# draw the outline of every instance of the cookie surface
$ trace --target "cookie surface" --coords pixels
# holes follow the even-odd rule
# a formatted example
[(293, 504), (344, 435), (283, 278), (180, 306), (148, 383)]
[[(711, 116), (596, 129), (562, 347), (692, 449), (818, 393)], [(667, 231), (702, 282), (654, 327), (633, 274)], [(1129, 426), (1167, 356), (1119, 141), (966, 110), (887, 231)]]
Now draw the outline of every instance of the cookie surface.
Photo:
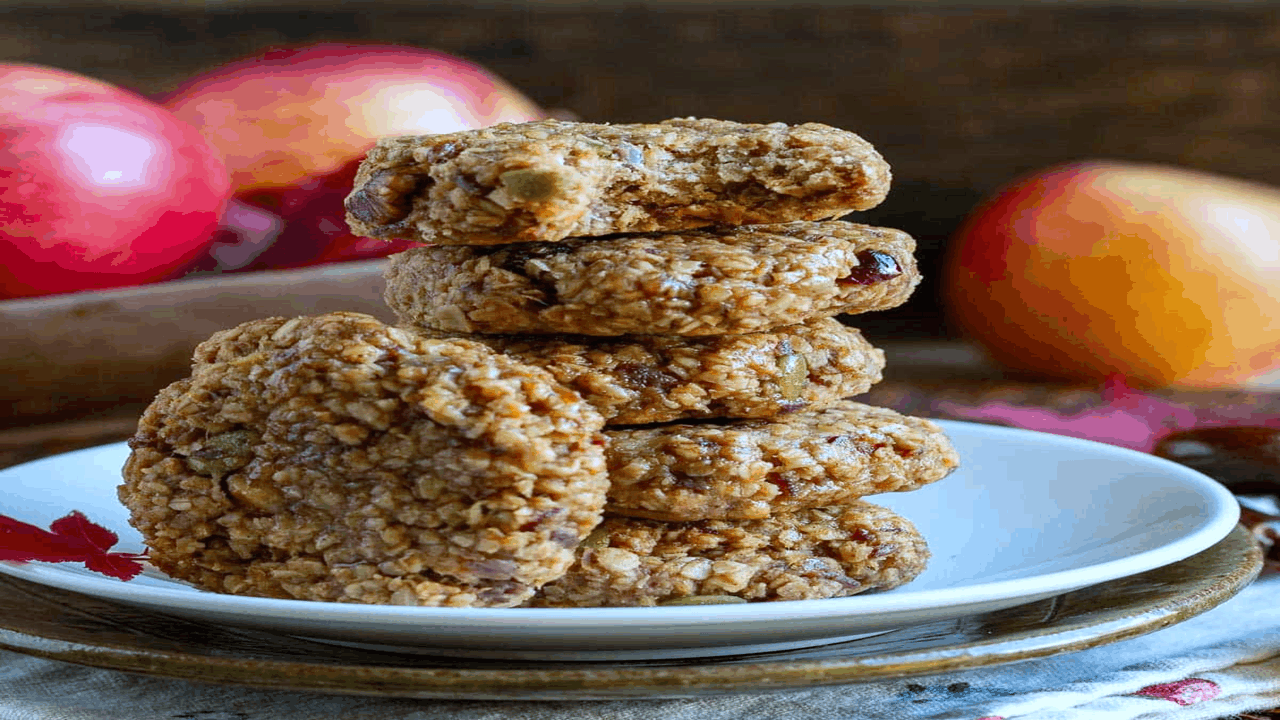
[(761, 520), (670, 523), (608, 516), (578, 550), (578, 559), (566, 575), (544, 586), (528, 605), (548, 607), (622, 606), (817, 599), (840, 597), (903, 585), (923, 572), (929, 557), (926, 541), (912, 523), (888, 510), (866, 502), (855, 502), (843, 507), (812, 509)]
[(892, 308), (905, 302), (921, 279), (914, 259), (915, 241), (902, 231), (838, 221), (790, 223), (664, 235), (621, 236), (605, 239), (483, 247), (442, 246), (414, 248), (394, 256), (388, 268), (385, 299), (403, 323), (444, 332), (499, 334), (669, 335), (698, 336), (760, 332), (844, 313), (857, 313)]
[(671, 424), (653, 427), (606, 429), (611, 442), (607, 454), (611, 486), (607, 513), (671, 521), (693, 521), (707, 519), (756, 519), (807, 508), (834, 505), (868, 495), (911, 490), (943, 478), (959, 465), (959, 456), (941, 428), (929, 421), (846, 399), (826, 409), (793, 414), (772, 420), (727, 420)]
[(762, 333), (700, 337), (658, 336), (630, 336), (616, 339), (581, 336), (467, 336), (528, 363), (547, 369), (562, 384), (576, 391), (604, 416), (607, 425), (643, 424), (704, 417), (766, 418), (833, 404), (846, 397), (862, 393), (881, 379), (885, 354), (866, 341), (859, 331), (832, 319), (826, 318)]
[(875, 206), (885, 197), (891, 180), (888, 165), (869, 143), (852, 133), (816, 123), (793, 126), (783, 124), (757, 125), (706, 119), (677, 119), (655, 124), (594, 124), (551, 120), (498, 126), (459, 133), (381, 139), (362, 164), (346, 203), (348, 223), (355, 234), (445, 244), (493, 244), (563, 240), (568, 237), (679, 230), (721, 224), (738, 225), (824, 219)]
[(334, 313), (311, 317), (254, 321), (217, 334), (197, 347), (191, 376), (164, 389), (141, 417), (118, 495), (147, 543), (151, 561), (169, 575), (218, 592), (297, 599), (409, 605), (512, 606), (568, 568), (576, 546), (600, 520), (606, 487), (600, 415), (543, 372), (471, 342), (422, 338), (356, 313)]

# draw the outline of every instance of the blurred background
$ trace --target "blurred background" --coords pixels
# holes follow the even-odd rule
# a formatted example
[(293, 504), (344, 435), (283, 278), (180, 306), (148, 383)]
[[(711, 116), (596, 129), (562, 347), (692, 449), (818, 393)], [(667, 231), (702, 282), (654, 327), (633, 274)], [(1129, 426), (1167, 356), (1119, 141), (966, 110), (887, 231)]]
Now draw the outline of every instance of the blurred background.
[[(953, 341), (962, 335), (947, 317), (940, 279), (947, 244), (978, 202), (1022, 175), (1061, 162), (1092, 158), (1163, 163), (1280, 187), (1280, 10), (1265, 3), (1095, 2), (952, 3), (948, 2), (567, 2), (258, 2), (0, 2), (0, 62), (44, 64), (113, 83), (157, 99), (175, 90), (184, 80), (270, 48), (328, 41), (378, 41), (440, 50), (481, 64), (555, 116), (605, 122), (647, 122), (675, 116), (709, 116), (747, 122), (821, 122), (857, 132), (875, 145), (892, 165), (895, 183), (886, 203), (849, 219), (903, 229), (916, 237), (925, 281), (909, 303), (891, 311), (858, 316), (856, 324), (874, 341)], [(120, 401), (145, 402), (154, 388), (183, 373), (191, 344), (240, 315), (257, 316), (262, 286), (247, 291), (232, 312), (229, 288), (207, 302), (175, 295), (186, 313), (171, 317), (152, 309), (172, 296), (162, 294), (100, 306), (84, 300), (8, 304), (0, 331), (11, 351), (2, 360), (34, 393), (13, 398), (8, 422), (131, 409)], [(935, 344), (916, 356), (943, 366), (942, 383), (976, 355), (967, 346)], [(304, 312), (346, 308), (342, 281), (329, 278)], [(122, 352), (112, 345), (131, 331), (139, 346), (133, 365), (100, 361)], [(140, 316), (176, 340), (163, 345), (132, 327)], [(376, 307), (378, 291), (366, 282), (355, 291)], [(349, 179), (330, 179), (329, 198), (349, 187)], [(87, 318), (95, 337), (67, 318)], [(1041, 364), (1048, 373), (1059, 363), (1048, 355)], [(1088, 317), (1075, 329), (1090, 333)]]
[(877, 146), (892, 164), (896, 184), (887, 202), (857, 219), (906, 229), (918, 238), (928, 281), (907, 307), (865, 318), (867, 333), (943, 337), (953, 333), (939, 313), (936, 264), (949, 233), (980, 198), (1025, 172), (1061, 161), (1094, 157), (1166, 162), (1280, 185), (1280, 13), (1265, 4), (1142, 3), (1117, 6), (1080, 2), (956, 5), (948, 3), (530, 2), (484, 3), (284, 2), (0, 3), (0, 60), (51, 64), (156, 96), (174, 88), (183, 78), (271, 46), (327, 40), (378, 40), (438, 49), (476, 61), (506, 79), (543, 107), (590, 121), (639, 122), (693, 114), (754, 122), (823, 122), (858, 132)]

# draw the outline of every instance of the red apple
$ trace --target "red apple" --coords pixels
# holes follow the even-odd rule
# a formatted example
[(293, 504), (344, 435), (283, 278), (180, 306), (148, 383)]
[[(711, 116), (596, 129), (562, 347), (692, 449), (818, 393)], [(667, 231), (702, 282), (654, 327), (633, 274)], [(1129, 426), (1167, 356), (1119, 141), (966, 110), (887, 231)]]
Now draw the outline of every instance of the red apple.
[(412, 243), (396, 240), (389, 241), (359, 237), (351, 234), (345, 222), (344, 199), (351, 189), (360, 160), (353, 160), (335, 172), (308, 178), (299, 184), (282, 188), (260, 188), (239, 193), (230, 204), (208, 253), (199, 263), (196, 270), (221, 272), (266, 269), (280, 269), (385, 256), (408, 248)]
[(153, 102), (109, 84), (54, 68), (0, 63), (0, 296), (19, 297), (130, 285), (165, 279), (192, 260), (207, 243), (230, 193), (225, 165), (199, 132)]
[(313, 176), (334, 172), (365, 153), (381, 136), (440, 133), (543, 118), (543, 111), (508, 84), (474, 63), (440, 52), (408, 46), (377, 44), (320, 43), (296, 48), (273, 50), (214, 68), (187, 81), (161, 101), (179, 117), (201, 129), (226, 158), (237, 190), (296, 185)]

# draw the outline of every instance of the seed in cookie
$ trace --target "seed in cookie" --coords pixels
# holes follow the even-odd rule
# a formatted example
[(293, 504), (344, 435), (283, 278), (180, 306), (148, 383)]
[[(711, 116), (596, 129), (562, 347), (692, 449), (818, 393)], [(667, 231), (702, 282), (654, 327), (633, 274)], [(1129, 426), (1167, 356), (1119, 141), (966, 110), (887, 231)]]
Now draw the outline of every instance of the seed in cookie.
[(834, 505), (867, 495), (912, 490), (944, 478), (959, 465), (958, 454), (940, 427), (929, 420), (903, 415), (891, 410), (845, 400), (825, 409), (792, 414), (771, 420), (728, 420), (678, 423), (649, 427), (606, 429), (611, 442), (607, 454), (611, 486), (607, 513), (669, 521), (693, 521), (707, 519), (756, 519), (807, 508)]
[(846, 397), (860, 394), (880, 380), (884, 364), (884, 353), (867, 342), (859, 331), (828, 317), (811, 322), (759, 333), (697, 337), (663, 336), (630, 336), (615, 338), (580, 336), (466, 336), (531, 364), (546, 368), (562, 384), (576, 391), (605, 417), (607, 425), (640, 424), (709, 417), (764, 418), (831, 405)]
[(677, 119), (655, 124), (593, 124), (553, 120), (503, 125), (457, 133), (382, 139), (363, 162), (346, 203), (348, 223), (356, 234), (379, 238), (400, 238), (438, 244), (494, 244), (562, 240), (569, 237), (680, 230), (719, 224), (739, 225), (827, 219), (875, 206), (885, 197), (891, 180), (888, 165), (869, 143), (853, 133), (816, 123), (792, 126), (781, 123), (762, 125), (707, 119)]
[(577, 545), (600, 520), (607, 485), (600, 414), (544, 372), (472, 342), (424, 338), (353, 312), (259, 320), (214, 335), (197, 348), (191, 376), (164, 389), (141, 417), (118, 494), (150, 549), (150, 561), (169, 575), (217, 592), (297, 599), (406, 605), (513, 606), (568, 568)]
[(607, 516), (597, 530), (600, 542), (579, 548), (577, 561), (564, 576), (544, 586), (528, 605), (546, 607), (677, 605), (835, 598), (901, 586), (921, 574), (930, 556), (925, 539), (911, 522), (884, 508), (864, 502), (851, 502), (848, 506), (810, 509), (760, 520), (711, 520), (699, 522), (673, 523)]
[(503, 334), (669, 335), (698, 336), (760, 332), (840, 314), (888, 309), (905, 302), (921, 279), (913, 256), (915, 241), (902, 231), (838, 221), (825, 221), (688, 231), (671, 235), (654, 234), (489, 247), (420, 247), (396, 255), (387, 271), (386, 301), (404, 323), (443, 332)]

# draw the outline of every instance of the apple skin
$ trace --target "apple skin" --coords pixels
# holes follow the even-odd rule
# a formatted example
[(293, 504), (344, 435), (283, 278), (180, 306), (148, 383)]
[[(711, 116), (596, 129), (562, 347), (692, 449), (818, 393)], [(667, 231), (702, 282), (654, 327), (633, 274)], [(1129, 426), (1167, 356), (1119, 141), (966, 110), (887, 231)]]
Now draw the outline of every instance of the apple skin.
[(229, 177), (222, 159), (198, 131), (153, 102), (107, 83), (53, 68), (23, 64), (0, 64), (0, 296), (16, 298), (140, 284), (169, 278), (193, 260), (207, 244), (230, 195)]
[(1006, 367), (1042, 376), (1091, 382), (1117, 377), (1133, 387), (1234, 388), (1273, 385), (1280, 377), (1280, 189), (1185, 168), (1105, 160), (1072, 162), (1038, 171), (1007, 186), (973, 211), (952, 239), (943, 272), (943, 300), (956, 324)]
[(276, 49), (225, 64), (193, 77), (159, 100), (180, 118), (202, 129), (227, 160), (236, 191), (295, 185), (310, 177), (338, 171), (352, 159), (362, 157), (379, 137), (449, 132), (544, 118), (545, 113), (509, 84), (474, 63), (441, 52), (409, 46), (369, 43), (319, 43), (299, 47)]
[(208, 252), (194, 269), (203, 272), (235, 272), (271, 269), (283, 269), (379, 257), (404, 250), (416, 244), (406, 241), (363, 238), (352, 234), (346, 224), (343, 200), (350, 191), (359, 165), (359, 160), (353, 160), (337, 171), (307, 178), (298, 184), (281, 188), (262, 188), (236, 193)]

